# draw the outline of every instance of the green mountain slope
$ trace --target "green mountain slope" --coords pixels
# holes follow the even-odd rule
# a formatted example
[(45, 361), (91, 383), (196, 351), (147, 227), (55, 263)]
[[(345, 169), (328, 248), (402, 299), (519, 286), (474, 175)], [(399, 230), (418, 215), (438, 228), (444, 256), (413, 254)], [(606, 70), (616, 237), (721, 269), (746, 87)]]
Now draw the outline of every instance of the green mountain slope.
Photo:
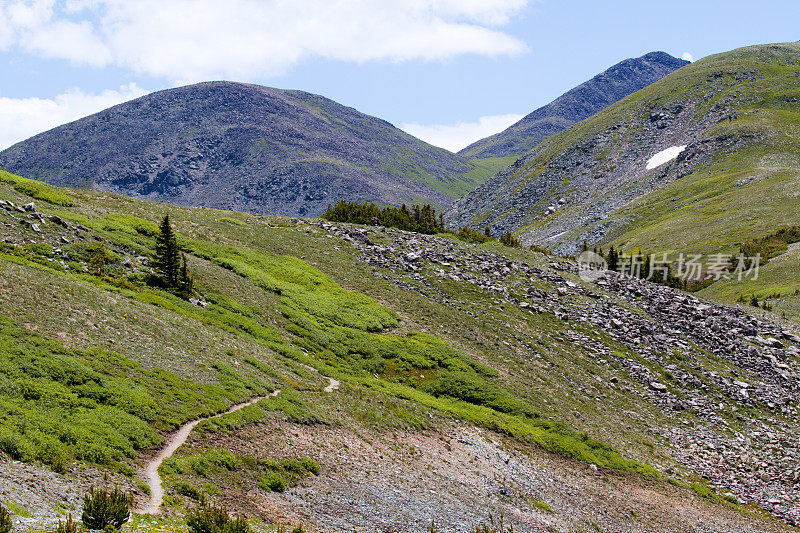
[[(137, 503), (145, 501), (140, 469), (168, 432), (182, 422), (225, 410), (234, 403), (280, 390), (276, 397), (202, 424), (161, 470), (168, 492), (161, 520), (136, 519), (140, 529), (175, 528), (200, 494), (235, 511), (266, 521), (328, 531), (394, 527), (421, 532), (434, 520), (444, 530), (473, 527), (502, 511), (520, 530), (585, 528), (601, 519), (621, 530), (644, 529), (656, 521), (671, 530), (702, 519), (722, 530), (781, 531), (798, 518), (788, 503), (798, 494), (794, 474), (771, 450), (776, 438), (788, 453), (796, 453), (800, 366), (796, 360), (800, 338), (773, 321), (753, 318), (740, 310), (701, 303), (671, 289), (613, 277), (585, 283), (569, 261), (496, 245), (470, 245), (445, 236), (421, 235), (390, 229), (165, 205), (98, 191), (59, 188), (0, 172), (0, 460), (4, 501), (29, 510), (28, 526), (45, 527), (64, 509), (78, 511), (81, 493), (101, 478), (134, 492)], [(198, 288), (197, 299), (188, 301), (147, 284), (158, 221), (169, 212)], [(101, 244), (111, 254), (100, 272), (92, 258)], [(317, 461), (319, 474), (300, 475), (294, 466), (311, 462)], [(341, 382), (337, 391), (325, 392), (325, 375)], [(272, 491), (281, 475), (287, 492)], [(733, 335), (720, 324), (748, 333)], [(774, 338), (781, 348), (757, 340)]]
[(426, 144), (387, 123), (318, 95), (232, 82), (209, 82), (153, 93), (35, 136), (0, 153), (0, 168), (61, 186), (89, 187), (184, 205), (195, 205), (264, 213), (317, 216), (330, 204), (342, 200), (363, 200), (389, 204), (424, 202), (443, 208), (481, 182), (469, 174), (480, 168), (447, 151)]
[[(791, 43), (750, 47), (707, 57), (624, 99), (607, 110), (540, 144), (534, 152), (456, 204), (448, 217), (452, 225), (490, 226), (496, 230), (513, 230), (526, 243), (543, 245), (562, 252), (574, 252), (583, 241), (656, 251), (697, 252), (708, 253), (734, 249), (741, 241), (799, 221), (800, 215), (797, 199), (800, 153), (798, 122), (800, 105), (797, 81), (800, 74), (800, 44)], [(648, 170), (649, 158), (668, 148), (685, 146), (685, 150), (673, 160)]]

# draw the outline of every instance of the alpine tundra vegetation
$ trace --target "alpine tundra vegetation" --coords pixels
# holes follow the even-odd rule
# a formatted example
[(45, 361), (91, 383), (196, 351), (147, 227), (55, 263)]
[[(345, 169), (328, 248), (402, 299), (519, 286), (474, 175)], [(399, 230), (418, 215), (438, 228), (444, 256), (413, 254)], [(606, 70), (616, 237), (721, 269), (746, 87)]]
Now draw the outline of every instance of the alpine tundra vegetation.
[[(800, 523), (800, 43), (759, 44), (691, 61), (657, 51), (622, 61), (501, 131), (453, 152), (429, 144), (384, 121), (316, 94), (227, 80), (175, 86), (221, 74), (260, 68), (284, 75), (304, 61), (325, 78), (332, 72), (365, 95), (347, 62), (357, 60), (360, 73), (388, 59), (400, 91), (420, 90), (401, 75), (413, 60), (438, 61), (431, 72), (488, 64), (457, 59), (462, 52), (492, 57), (497, 67), (531, 51), (502, 28), (529, 6), (525, 1), (503, 2), (321, 3), (196, 2), (197, 13), (177, 22), (163, 11), (180, 3), (148, 3), (146, 23), (134, 25), (140, 2), (0, 2), (0, 55), (43, 53), (28, 75), (66, 58), (81, 72), (153, 77), (171, 87), (127, 101), (15, 143), (0, 153), (0, 532), (189, 532), (193, 533), (641, 531), (787, 532)], [(0, 98), (0, 117), (18, 112), (94, 100), (76, 89), (51, 106), (39, 98)], [(119, 49), (133, 26), (138, 44), (157, 50), (159, 71), (133, 48)], [(523, 77), (493, 80), (497, 102)], [(271, 14), (289, 8), (305, 15), (299, 27)], [(453, 84), (447, 97), (458, 101), (467, 84)], [(380, 16), (363, 21), (351, 4)], [(563, 51), (554, 45), (547, 52), (556, 62)], [(420, 49), (389, 52), (400, 43)], [(198, 31), (208, 18), (214, 31)]]

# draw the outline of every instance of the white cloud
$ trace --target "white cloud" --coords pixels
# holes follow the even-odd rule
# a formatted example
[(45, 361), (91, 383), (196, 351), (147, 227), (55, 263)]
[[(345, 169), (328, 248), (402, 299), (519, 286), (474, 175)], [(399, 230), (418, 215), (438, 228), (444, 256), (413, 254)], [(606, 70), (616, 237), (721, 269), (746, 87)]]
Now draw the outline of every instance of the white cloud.
[(524, 115), (518, 114), (507, 114), (480, 117), (476, 122), (458, 122), (452, 125), (424, 125), (416, 123), (401, 124), (401, 129), (433, 145), (455, 152), (462, 149), (476, 141), (504, 130), (511, 125), (522, 119)]
[(219, 78), (252, 79), (281, 73), (302, 60), (316, 57), (359, 62), (375, 60), (445, 60), (462, 54), (505, 55), (521, 53), (528, 49), (524, 43), (499, 29), (526, 5), (528, 0), (233, 0), (222, 2), (215, 0), (69, 0), (57, 3), (53, 0), (14, 0), (0, 5), (0, 24), (11, 26), (13, 43), (31, 53), (96, 66), (114, 65), (131, 68), (141, 73), (187, 82)]
[(684, 52), (682, 55), (682, 59), (690, 62), (694, 62), (694, 58), (692, 54), (688, 52)]
[(97, 112), (109, 107), (145, 94), (144, 90), (134, 84), (129, 84), (117, 90), (107, 90), (97, 94), (91, 94), (75, 89), (50, 99), (40, 98), (0, 98), (0, 151), (33, 135), (60, 125)]

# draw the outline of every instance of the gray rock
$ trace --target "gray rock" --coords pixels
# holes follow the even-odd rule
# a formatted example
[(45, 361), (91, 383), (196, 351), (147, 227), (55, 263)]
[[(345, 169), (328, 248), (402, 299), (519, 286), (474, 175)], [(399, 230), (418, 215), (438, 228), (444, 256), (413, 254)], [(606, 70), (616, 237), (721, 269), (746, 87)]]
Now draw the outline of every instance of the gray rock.
[(653, 381), (649, 383), (650, 387), (650, 388), (658, 392), (665, 392), (668, 390), (666, 385), (659, 382)]

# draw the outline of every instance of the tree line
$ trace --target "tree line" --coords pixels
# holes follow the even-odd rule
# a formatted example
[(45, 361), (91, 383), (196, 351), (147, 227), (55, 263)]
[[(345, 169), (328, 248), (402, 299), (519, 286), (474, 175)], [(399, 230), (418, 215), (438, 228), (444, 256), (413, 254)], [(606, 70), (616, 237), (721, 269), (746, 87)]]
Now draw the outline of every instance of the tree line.
[(335, 205), (330, 204), (320, 218), (333, 222), (342, 222), (369, 225), (378, 225), (425, 234), (450, 233), (462, 240), (473, 243), (481, 243), (497, 240), (504, 245), (512, 247), (521, 247), (520, 241), (509, 231), (503, 233), (496, 239), (492, 234), (490, 228), (486, 227), (482, 233), (465, 226), (457, 232), (453, 232), (447, 229), (444, 224), (443, 214), (439, 213), (429, 204), (422, 205), (414, 204), (409, 209), (404, 203), (399, 207), (390, 206), (379, 208), (373, 203), (360, 203), (341, 200)]

